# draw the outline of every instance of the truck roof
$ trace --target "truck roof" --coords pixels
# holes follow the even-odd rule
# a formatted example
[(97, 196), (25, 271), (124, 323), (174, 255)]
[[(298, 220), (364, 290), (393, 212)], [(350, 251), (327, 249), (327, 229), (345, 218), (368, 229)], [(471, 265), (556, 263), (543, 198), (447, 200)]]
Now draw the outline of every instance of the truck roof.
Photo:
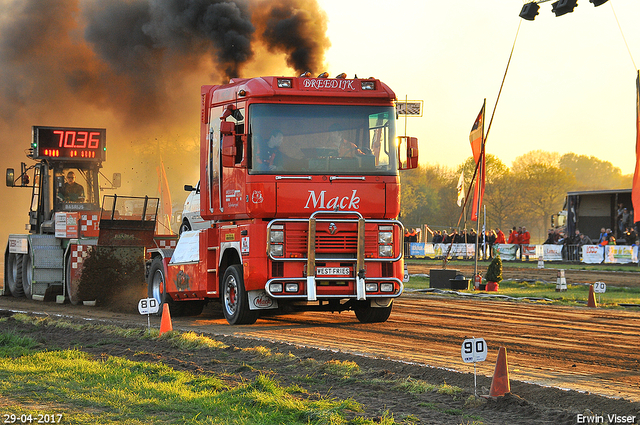
[(379, 80), (374, 78), (359, 79), (312, 77), (302, 77), (268, 76), (242, 79), (243, 78), (234, 78), (226, 85), (210, 85), (201, 87), (203, 93), (208, 92), (212, 94), (211, 103), (227, 102), (231, 99), (236, 99), (263, 97), (274, 97), (283, 96), (289, 98), (298, 96), (306, 98), (313, 97), (356, 98), (364, 103), (369, 100), (393, 102), (396, 98), (395, 93), (385, 84)]

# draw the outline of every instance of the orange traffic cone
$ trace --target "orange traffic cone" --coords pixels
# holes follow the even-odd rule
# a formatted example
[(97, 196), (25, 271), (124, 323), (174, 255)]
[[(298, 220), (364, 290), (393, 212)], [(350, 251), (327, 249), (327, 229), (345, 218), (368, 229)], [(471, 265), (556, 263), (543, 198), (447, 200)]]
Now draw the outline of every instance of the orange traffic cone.
[(172, 331), (173, 330), (172, 325), (170, 314), (169, 306), (166, 302), (163, 305), (163, 312), (162, 314), (159, 335), (161, 335), (166, 332)]
[(506, 349), (505, 347), (500, 347), (496, 363), (495, 371), (493, 377), (489, 396), (498, 397), (510, 392), (510, 383), (508, 375), (508, 367)]
[(592, 283), (589, 288), (588, 303), (587, 305), (588, 307), (597, 308), (597, 303), (595, 297), (594, 286)]

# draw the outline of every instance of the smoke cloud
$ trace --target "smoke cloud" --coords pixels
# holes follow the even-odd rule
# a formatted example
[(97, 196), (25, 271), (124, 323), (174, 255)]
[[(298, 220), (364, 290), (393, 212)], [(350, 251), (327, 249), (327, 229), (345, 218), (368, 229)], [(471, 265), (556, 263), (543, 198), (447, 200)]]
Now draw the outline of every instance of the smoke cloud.
[[(197, 179), (200, 85), (226, 83), (231, 78), (264, 75), (290, 75), (307, 71), (322, 72), (325, 51), (330, 44), (326, 36), (327, 18), (315, 0), (0, 0), (0, 121), (1, 169), (10, 167), (19, 169), (20, 161), (30, 162), (23, 154), (29, 146), (32, 125), (91, 127), (107, 127), (108, 152), (104, 170), (122, 172), (124, 183), (130, 182), (129, 192), (122, 195), (155, 195), (156, 181), (150, 182), (151, 192), (135, 185), (154, 176), (159, 154), (164, 158), (172, 190)], [(12, 211), (0, 211), (0, 222), (22, 223), (10, 231), (21, 232), (27, 216), (29, 194), (23, 189), (12, 189), (1, 186), (0, 197), (19, 201)], [(0, 241), (6, 239), (4, 230), (0, 235)]]
[(202, 83), (223, 83), (234, 77), (248, 77), (242, 71), (253, 61), (257, 45), (263, 45), (270, 54), (285, 54), (286, 65), (295, 72), (320, 69), (329, 42), (325, 35), (328, 20), (315, 0), (83, 0), (13, 0), (5, 3), (0, 20), (1, 99), (0, 117), (5, 123), (15, 118), (22, 109), (34, 107), (43, 114), (58, 101), (71, 102), (78, 107), (83, 104), (114, 113), (126, 124), (146, 123), (172, 113), (174, 97), (187, 95), (179, 92), (186, 78), (200, 77)]

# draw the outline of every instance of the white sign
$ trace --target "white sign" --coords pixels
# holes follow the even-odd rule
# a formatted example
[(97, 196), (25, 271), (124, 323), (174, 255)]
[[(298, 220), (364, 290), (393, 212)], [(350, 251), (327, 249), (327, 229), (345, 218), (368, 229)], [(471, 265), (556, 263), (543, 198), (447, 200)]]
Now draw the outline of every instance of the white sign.
[(595, 282), (594, 287), (594, 293), (605, 293), (606, 291), (606, 283), (604, 282)]
[(140, 314), (144, 315), (145, 314), (156, 314), (159, 310), (159, 306), (158, 301), (154, 298), (146, 298), (140, 300), (138, 304), (138, 309)]
[(485, 340), (482, 338), (472, 338), (464, 340), (461, 350), (461, 354), (462, 358), (465, 363), (473, 363), (485, 361), (487, 356), (487, 346)]
[(398, 115), (407, 116), (422, 116), (422, 106), (423, 100), (419, 100), (417, 101), (396, 102), (396, 110)]

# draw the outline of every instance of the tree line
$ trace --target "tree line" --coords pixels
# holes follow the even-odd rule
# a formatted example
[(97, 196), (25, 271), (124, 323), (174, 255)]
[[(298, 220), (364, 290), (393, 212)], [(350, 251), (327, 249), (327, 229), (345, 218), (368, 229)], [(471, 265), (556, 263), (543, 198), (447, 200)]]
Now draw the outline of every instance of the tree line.
[[(593, 156), (577, 155), (573, 153), (561, 154), (538, 150), (534, 150), (516, 158), (510, 168), (492, 154), (486, 154), (486, 181), (483, 203), (486, 208), (486, 221), (488, 228), (501, 228), (506, 235), (511, 227), (525, 226), (531, 231), (532, 243), (541, 243), (546, 237), (551, 215), (563, 209), (565, 196), (568, 191), (631, 188), (633, 175), (622, 175), (620, 168)], [(421, 166), (401, 173), (402, 194), (400, 219), (407, 228), (417, 228), (426, 225), (433, 230), (475, 228), (477, 223), (469, 221), (474, 191), (470, 184), (475, 168), (474, 157), (470, 157), (454, 169), (436, 164)], [(463, 216), (463, 208), (457, 205), (457, 185), (461, 173), (464, 173), (464, 190), (469, 199)], [(484, 220), (484, 207), (480, 215), (481, 227)]]

